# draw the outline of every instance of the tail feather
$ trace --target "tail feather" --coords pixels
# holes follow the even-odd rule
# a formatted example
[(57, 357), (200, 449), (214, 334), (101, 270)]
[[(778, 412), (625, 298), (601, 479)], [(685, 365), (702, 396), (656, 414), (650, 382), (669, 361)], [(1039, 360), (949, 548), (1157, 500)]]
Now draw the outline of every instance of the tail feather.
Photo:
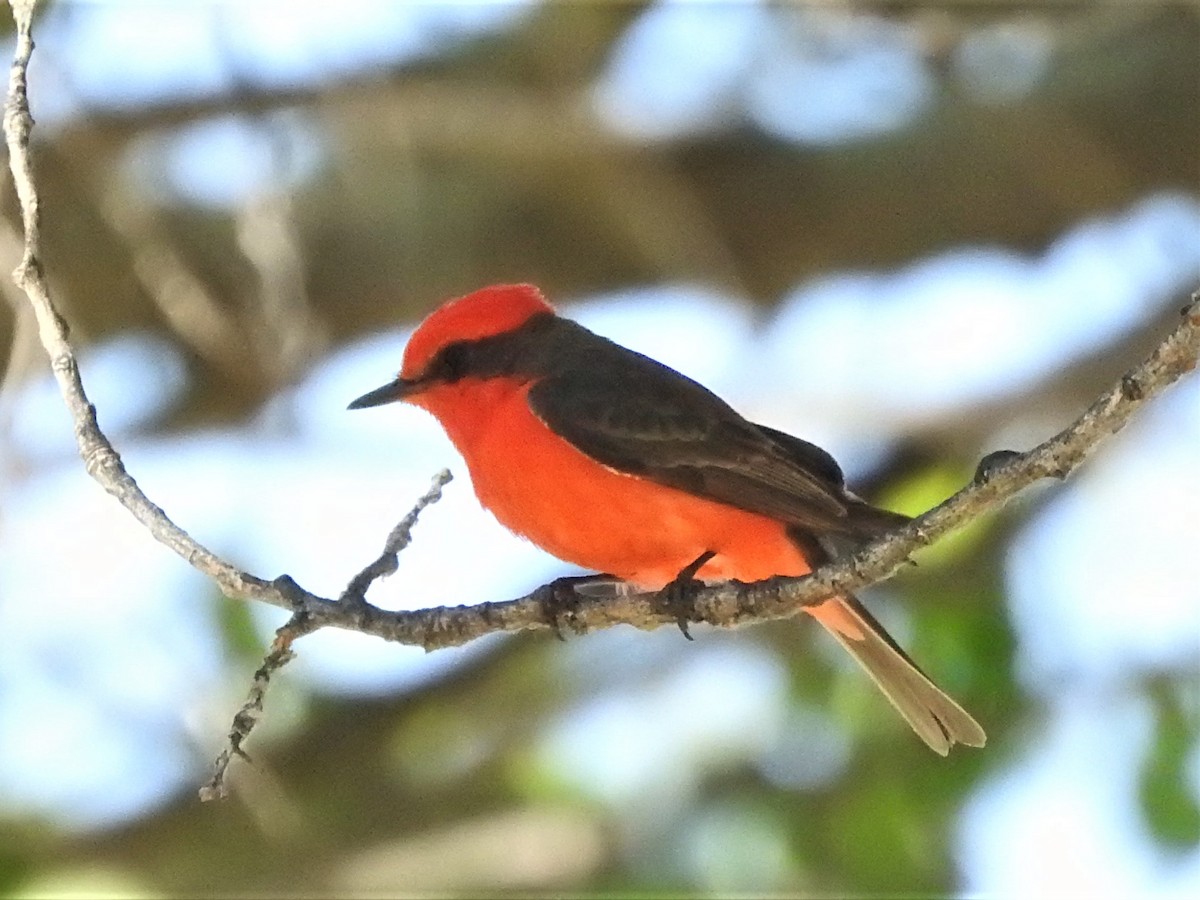
[(862, 667), (922, 740), (943, 757), (956, 742), (981, 748), (987, 739), (984, 731), (974, 719), (926, 676), (855, 597), (846, 595), (806, 609), (837, 639)]

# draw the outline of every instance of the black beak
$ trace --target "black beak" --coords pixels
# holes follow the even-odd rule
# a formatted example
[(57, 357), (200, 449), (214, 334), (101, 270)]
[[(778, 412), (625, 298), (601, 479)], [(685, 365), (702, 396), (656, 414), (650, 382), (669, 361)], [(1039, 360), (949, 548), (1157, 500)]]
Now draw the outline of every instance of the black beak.
[(400, 400), (413, 389), (413, 383), (399, 377), (393, 381), (367, 393), (357, 398), (348, 405), (348, 409), (353, 410), (383, 405)]

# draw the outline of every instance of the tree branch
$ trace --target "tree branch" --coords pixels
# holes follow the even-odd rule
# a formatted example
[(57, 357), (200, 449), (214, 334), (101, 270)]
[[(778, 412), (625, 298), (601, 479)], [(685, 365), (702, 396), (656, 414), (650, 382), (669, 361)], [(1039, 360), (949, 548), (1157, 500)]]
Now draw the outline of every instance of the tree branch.
[[(39, 200), (30, 157), (31, 119), (27, 94), (27, 68), (33, 48), (30, 27), (35, 0), (11, 0), (17, 27), (17, 41), (4, 117), (4, 131), (24, 225), (24, 255), (13, 276), (36, 312), (39, 333), (74, 424), (78, 447), (88, 473), (134, 515), (154, 537), (213, 580), (227, 596), (269, 603), (292, 611), (293, 619), (280, 631), (246, 704), (257, 710), (270, 675), (287, 661), (293, 639), (320, 628), (339, 627), (429, 649), (460, 645), (491, 633), (567, 627), (580, 633), (623, 623), (646, 629), (676, 623), (676, 614), (663, 609), (655, 594), (578, 596), (564, 615), (548, 585), (520, 598), (503, 602), (388, 612), (365, 602), (365, 592), (374, 579), (394, 569), (395, 555), (407, 543), (409, 530), (421, 508), (434, 500), (447, 479), (440, 475), (432, 490), (392, 534), (382, 557), (352, 581), (338, 601), (311, 594), (286, 575), (268, 581), (237, 568), (191, 537), (142, 492), (97, 423), (96, 412), (86, 395), (65, 323), (51, 298), (41, 262)], [(901, 567), (912, 553), (1000, 505), (1030, 484), (1046, 476), (1065, 477), (1148, 401), (1195, 366), (1200, 355), (1200, 297), (1197, 293), (1183, 312), (1183, 319), (1144, 363), (1133, 369), (1063, 431), (1027, 453), (1006, 456), (945, 502), (847, 559), (823, 566), (810, 576), (743, 585), (734, 583), (699, 589), (695, 597), (695, 620), (728, 626), (788, 617), (831, 596), (884, 580)], [(236, 757), (249, 728), (234, 722), (229, 753)]]
[(242, 748), (263, 712), (265, 697), (272, 675), (296, 657), (291, 645), (297, 639), (314, 630), (301, 614), (297, 613), (277, 630), (270, 650), (255, 673), (246, 700), (234, 718), (226, 739), (226, 744), (214, 763), (214, 772), (208, 783), (199, 789), (199, 797), (203, 801), (225, 798), (228, 794), (226, 777), (230, 765), (236, 757), (251, 762), (250, 758)]
[[(200, 800), (224, 799), (228, 792), (226, 778), (229, 767), (235, 758), (251, 761), (242, 748), (263, 712), (265, 697), (273, 675), (296, 657), (291, 647), (295, 641), (321, 627), (305, 610), (299, 609), (277, 631), (269, 651), (255, 674), (246, 700), (234, 718), (224, 748), (215, 761), (213, 776), (199, 791)], [(411, 541), (412, 529), (425, 508), (441, 499), (443, 487), (452, 480), (451, 472), (444, 469), (436, 474), (429, 489), (388, 535), (382, 553), (355, 576), (339, 598), (339, 610), (351, 616), (367, 607), (365, 594), (374, 580), (392, 574), (398, 567), (398, 555)]]

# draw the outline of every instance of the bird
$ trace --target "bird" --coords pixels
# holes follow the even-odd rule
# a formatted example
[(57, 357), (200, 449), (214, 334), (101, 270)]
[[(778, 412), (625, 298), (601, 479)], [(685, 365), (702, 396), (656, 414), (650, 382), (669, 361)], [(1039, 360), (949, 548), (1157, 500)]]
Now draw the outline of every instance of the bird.
[[(420, 322), (407, 343), (398, 377), (352, 401), (348, 408), (359, 409), (400, 401), (424, 409), (436, 418), (464, 460), (477, 498), (503, 526), (562, 560), (646, 591), (665, 591), (688, 582), (758, 581), (777, 576), (801, 576), (909, 521), (906, 516), (872, 506), (847, 489), (841, 468), (831, 455), (811, 442), (748, 420), (707, 388), (660, 362), (613, 342), (560, 315), (532, 284), (496, 284), (445, 302)], [(945, 757), (954, 744), (982, 747), (987, 737), (978, 723), (926, 675), (857, 598), (848, 593), (804, 608), (847, 650), (916, 733), (932, 749)]]

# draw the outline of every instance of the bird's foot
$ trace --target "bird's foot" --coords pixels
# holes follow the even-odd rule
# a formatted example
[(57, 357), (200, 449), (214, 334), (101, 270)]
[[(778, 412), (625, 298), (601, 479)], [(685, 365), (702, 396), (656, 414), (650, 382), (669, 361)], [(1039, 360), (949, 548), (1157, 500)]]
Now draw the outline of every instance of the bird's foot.
[(566, 640), (566, 633), (578, 634), (581, 630), (575, 623), (582, 597), (610, 596), (626, 584), (610, 575), (584, 575), (558, 578), (543, 587), (542, 603), (547, 622), (560, 640)]
[(706, 551), (695, 560), (678, 573), (675, 578), (661, 589), (657, 595), (658, 602), (668, 613), (674, 617), (679, 628), (687, 640), (694, 640), (689, 631), (689, 622), (695, 619), (695, 591), (705, 584), (695, 578), (696, 573), (717, 554), (713, 551)]

